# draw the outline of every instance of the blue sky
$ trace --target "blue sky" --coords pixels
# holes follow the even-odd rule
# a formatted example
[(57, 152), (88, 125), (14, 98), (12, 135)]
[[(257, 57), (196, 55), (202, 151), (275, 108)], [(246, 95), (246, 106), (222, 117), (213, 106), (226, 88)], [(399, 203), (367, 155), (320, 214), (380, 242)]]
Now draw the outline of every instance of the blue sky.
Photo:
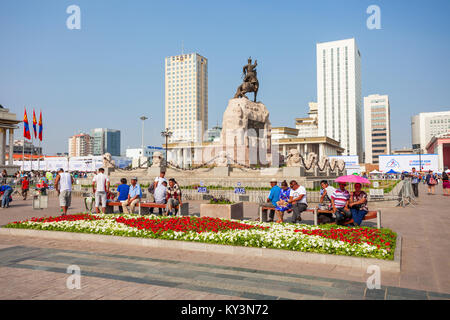
[[(164, 128), (164, 57), (181, 53), (182, 40), (185, 53), (197, 52), (209, 59), (209, 128), (220, 122), (227, 103), (240, 83), (241, 69), (249, 55), (257, 59), (260, 88), (258, 99), (268, 107), (272, 126), (295, 126), (295, 118), (306, 115), (309, 101), (316, 101), (316, 78), (315, 43), (355, 37), (362, 56), (362, 96), (375, 93), (390, 95), (393, 148), (411, 147), (410, 116), (421, 112), (450, 110), (450, 1), (367, 1), (361, 0), (323, 1), (255, 1), (197, 1), (41, 0), (1, 0), (0, 8), (0, 103), (22, 118), (25, 105), (31, 119), (32, 108), (44, 110), (44, 153), (67, 152), (67, 139), (72, 135), (98, 126), (122, 130), (122, 152), (128, 147), (139, 147), (141, 139), (140, 115), (146, 115), (145, 141), (146, 145), (161, 145), (160, 131)], [(81, 30), (69, 30), (66, 26), (66, 8), (74, 3), (81, 8)], [(381, 30), (369, 30), (366, 26), (367, 6), (377, 4), (381, 10)]]

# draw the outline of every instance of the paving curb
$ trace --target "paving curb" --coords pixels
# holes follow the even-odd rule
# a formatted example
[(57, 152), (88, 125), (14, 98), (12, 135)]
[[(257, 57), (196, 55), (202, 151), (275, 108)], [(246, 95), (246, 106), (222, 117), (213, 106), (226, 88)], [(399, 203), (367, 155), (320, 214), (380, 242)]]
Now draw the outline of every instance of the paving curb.
[(379, 266), (381, 272), (400, 272), (401, 266), (401, 254), (402, 238), (400, 234), (397, 234), (397, 243), (394, 255), (394, 260), (385, 260), (370, 258), (362, 258), (338, 255), (301, 252), (275, 249), (263, 248), (256, 248), (236, 246), (172, 240), (151, 239), (145, 238), (127, 237), (70, 232), (7, 228), (2, 227), (0, 230), (0, 235), (37, 237), (49, 239), (76, 240), (89, 241), (103, 243), (132, 245), (148, 247), (168, 248), (225, 254), (240, 255), (255, 257), (272, 258), (307, 263), (343, 266), (357, 268), (365, 271), (370, 266), (374, 265)]

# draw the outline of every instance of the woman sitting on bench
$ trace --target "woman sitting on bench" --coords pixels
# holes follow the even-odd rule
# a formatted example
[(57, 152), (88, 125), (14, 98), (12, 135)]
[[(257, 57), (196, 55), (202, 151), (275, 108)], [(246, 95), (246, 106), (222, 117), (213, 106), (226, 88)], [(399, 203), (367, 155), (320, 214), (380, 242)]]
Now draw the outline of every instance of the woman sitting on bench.
[(351, 195), (349, 201), (349, 207), (352, 214), (352, 216), (354, 223), (355, 224), (359, 226), (364, 218), (368, 212), (369, 211), (367, 205), (367, 194), (363, 191), (361, 189), (361, 184), (356, 182), (355, 187), (355, 191), (351, 193)]
[(277, 223), (281, 223), (283, 222), (283, 218), (284, 212), (290, 210), (292, 207), (291, 203), (288, 202), (290, 198), (290, 193), (291, 189), (288, 186), (287, 182), (283, 181), (281, 184), (280, 200), (277, 203), (277, 207), (275, 208), (277, 217), (278, 218)]

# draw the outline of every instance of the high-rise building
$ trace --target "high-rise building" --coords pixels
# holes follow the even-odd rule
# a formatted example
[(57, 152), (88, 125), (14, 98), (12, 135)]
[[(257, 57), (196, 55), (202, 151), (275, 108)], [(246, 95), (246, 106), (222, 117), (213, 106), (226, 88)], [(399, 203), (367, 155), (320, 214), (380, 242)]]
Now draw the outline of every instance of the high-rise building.
[(86, 156), (93, 155), (93, 138), (88, 134), (84, 133), (80, 133), (69, 138), (68, 143), (68, 153), (70, 157)]
[(317, 103), (315, 102), (309, 102), (309, 109), (308, 116), (310, 117), (304, 118), (296, 118), (296, 129), (298, 129), (298, 137), (318, 137), (318, 110)]
[(121, 137), (120, 130), (111, 129), (103, 128), (97, 128), (90, 131), (93, 138), (93, 155), (102, 155), (109, 152), (112, 156), (120, 156), (121, 146)]
[(379, 154), (391, 154), (391, 144), (390, 121), (390, 107), (388, 95), (381, 95), (375, 94), (364, 97), (364, 119), (365, 141), (365, 162), (368, 163), (379, 164)]
[(318, 123), (318, 135), (330, 137), (335, 140), (339, 141), (342, 148), (344, 148), (344, 155), (358, 155), (361, 162), (363, 153), (362, 146), (362, 104), (361, 81), (361, 55), (354, 38), (343, 40), (320, 43), (316, 44), (317, 72)]
[(168, 142), (179, 141), (184, 141), (199, 142), (203, 141), (203, 136), (208, 127), (208, 63), (206, 58), (196, 53), (165, 57), (165, 127), (170, 129), (174, 133)]
[(433, 137), (450, 131), (450, 111), (444, 111), (442, 112), (429, 112), (419, 113), (418, 115), (412, 116), (411, 120), (412, 140), (412, 148), (416, 150), (420, 148), (424, 152), (427, 145)]

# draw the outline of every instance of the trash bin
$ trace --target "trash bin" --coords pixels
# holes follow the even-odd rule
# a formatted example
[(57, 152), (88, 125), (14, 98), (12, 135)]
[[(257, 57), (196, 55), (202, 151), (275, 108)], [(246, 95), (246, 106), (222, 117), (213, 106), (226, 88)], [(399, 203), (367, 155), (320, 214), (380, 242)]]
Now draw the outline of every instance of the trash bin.
[(33, 209), (46, 209), (48, 206), (48, 196), (46, 195), (39, 194), (37, 195), (33, 195), (33, 199), (32, 204)]

